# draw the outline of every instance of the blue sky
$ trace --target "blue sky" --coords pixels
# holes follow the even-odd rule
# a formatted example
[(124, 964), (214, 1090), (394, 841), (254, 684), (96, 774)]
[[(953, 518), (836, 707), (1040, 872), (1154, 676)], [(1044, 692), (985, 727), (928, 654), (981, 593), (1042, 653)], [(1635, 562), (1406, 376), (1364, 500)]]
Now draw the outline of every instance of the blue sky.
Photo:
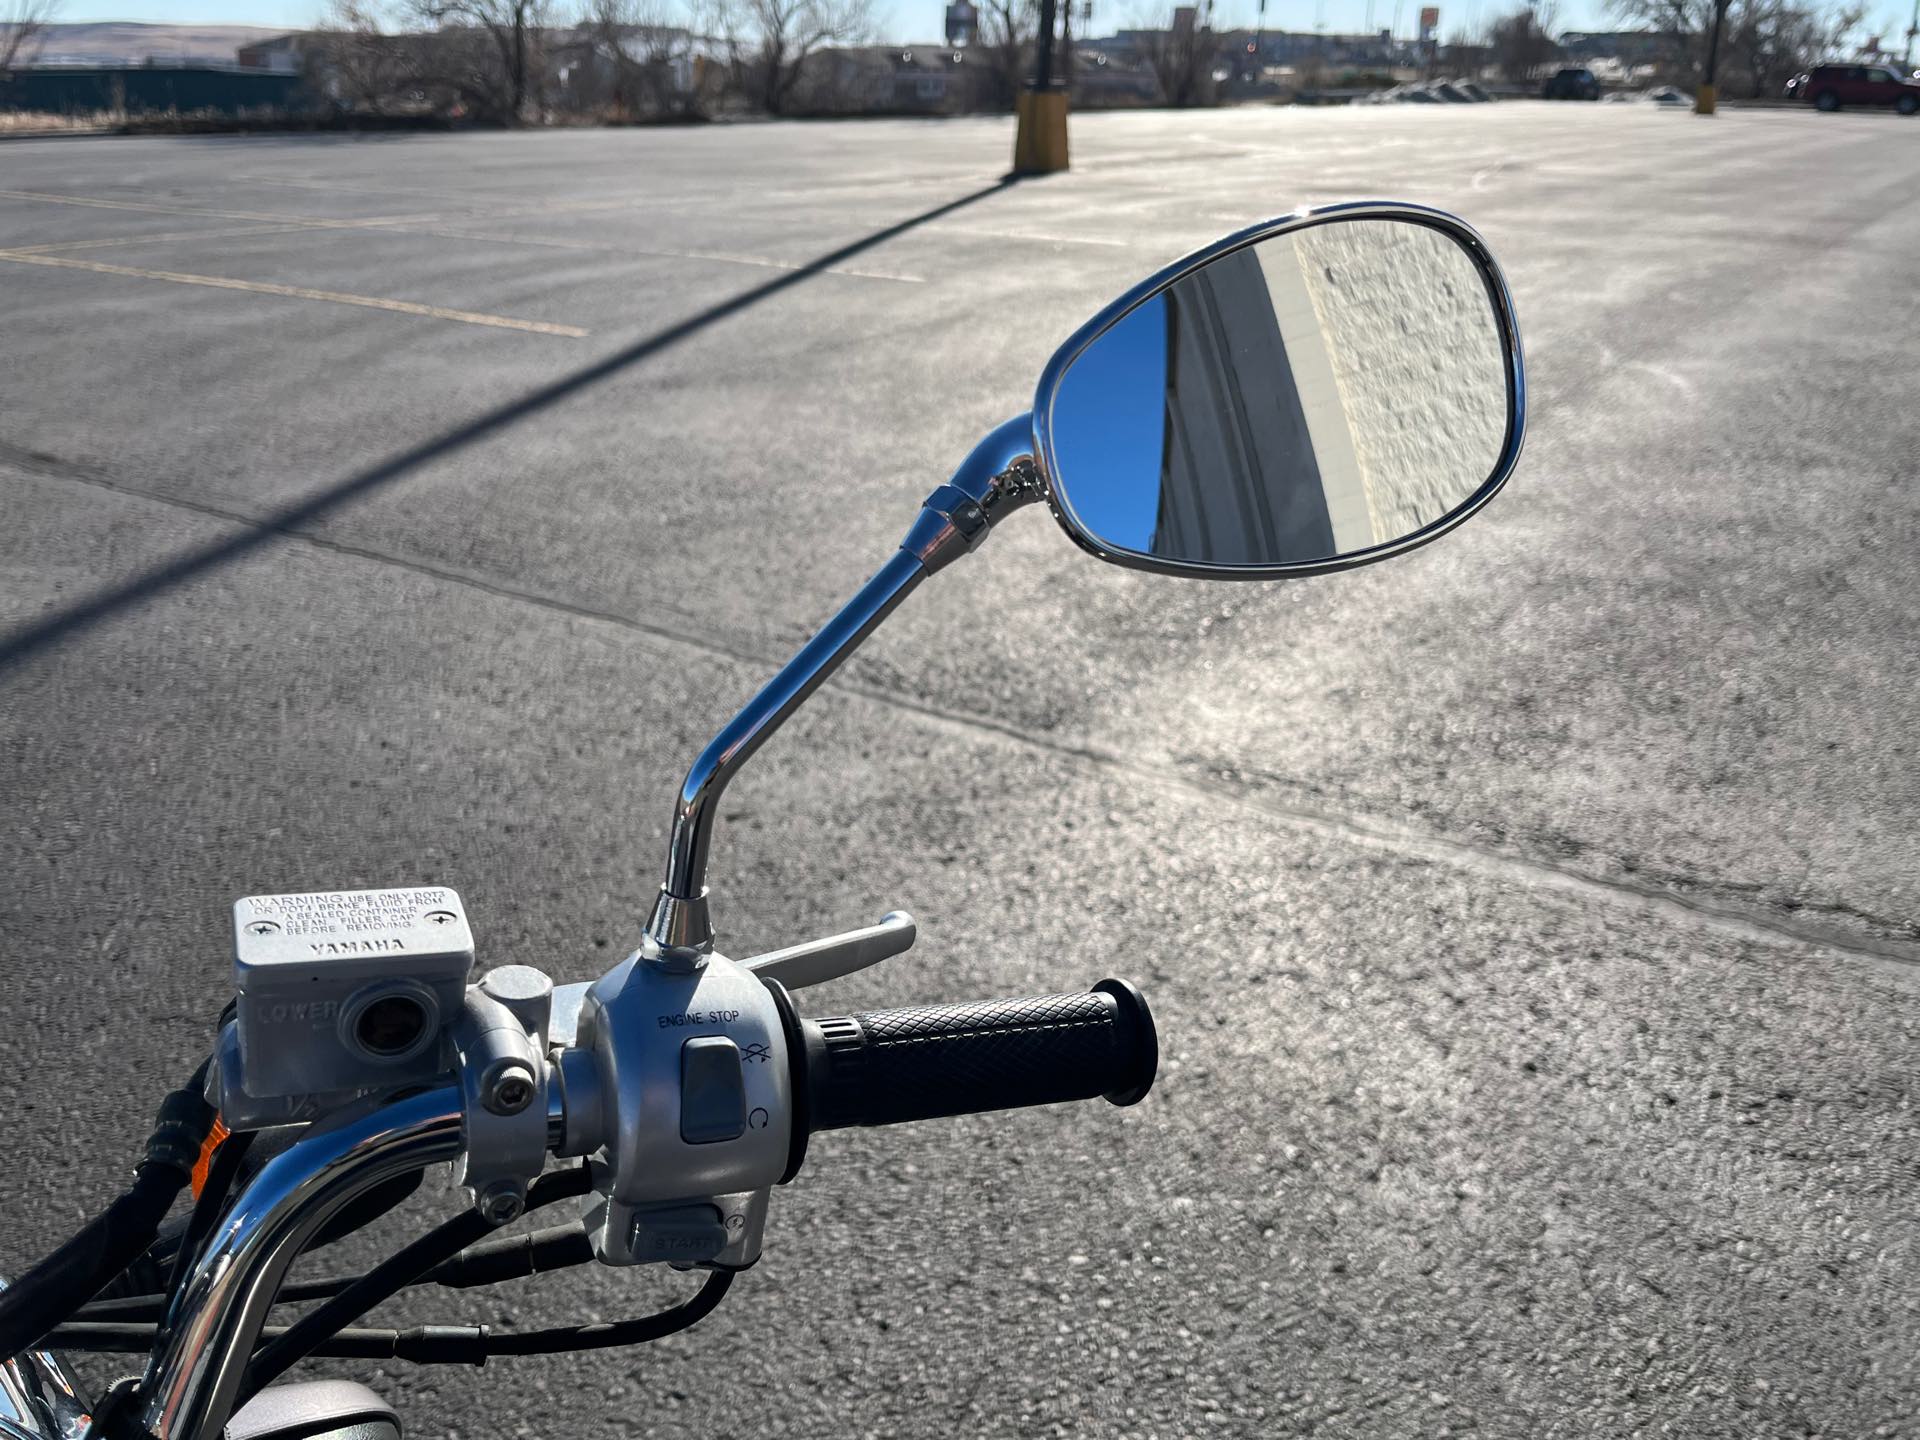
[[(324, 0), (67, 0), (59, 17), (66, 21), (127, 20), (172, 23), (250, 24), (298, 29), (316, 23), (322, 13)], [(1397, 0), (1267, 0), (1266, 24), (1275, 29), (1311, 30), (1322, 22), (1329, 31), (1360, 31), (1371, 16), (1375, 29), (1392, 24)], [(939, 36), (945, 0), (875, 0), (875, 13), (882, 39), (929, 40)], [(1094, 34), (1142, 23), (1172, 7), (1149, 0), (1094, 0)], [(1515, 0), (1441, 0), (1441, 33), (1517, 8)], [(1578, 0), (1556, 7), (1557, 29), (1615, 29), (1604, 0)], [(1908, 19), (1904, 3), (1870, 5), (1869, 20), (1860, 33), (1864, 36), (1877, 30), (1896, 45)], [(1251, 27), (1256, 21), (1258, 0), (1216, 0), (1216, 24), (1222, 28)], [(1416, 23), (1419, 0), (1398, 0), (1400, 34), (1409, 33)], [(569, 0), (557, 0), (557, 8), (565, 12)]]
[(1151, 554), (1159, 514), (1166, 410), (1165, 377), (1169, 337), (1165, 298), (1154, 297), (1104, 333), (1065, 372), (1053, 406), (1054, 439), (1062, 475), (1084, 482), (1067, 485), (1073, 509), (1090, 532), (1113, 545)]

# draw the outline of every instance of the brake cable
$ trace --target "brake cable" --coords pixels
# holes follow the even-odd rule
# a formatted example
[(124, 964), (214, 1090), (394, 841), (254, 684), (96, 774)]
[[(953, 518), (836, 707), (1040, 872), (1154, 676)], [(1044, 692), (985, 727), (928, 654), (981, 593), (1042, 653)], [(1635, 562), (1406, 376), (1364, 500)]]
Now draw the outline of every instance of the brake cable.
[[(421, 1364), (485, 1364), (491, 1357), (584, 1351), (648, 1343), (692, 1326), (716, 1308), (732, 1283), (734, 1271), (714, 1271), (691, 1297), (667, 1310), (627, 1320), (496, 1335), (482, 1325), (427, 1324), (406, 1330), (353, 1327), (346, 1324), (411, 1285), (431, 1280), (461, 1289), (582, 1262), (592, 1255), (583, 1227), (576, 1223), (475, 1244), (475, 1238), (496, 1228), (472, 1209), (439, 1225), (369, 1272), (285, 1286), (276, 1300), (328, 1297), (325, 1303), (292, 1325), (265, 1327), (237, 1403), (242, 1403), (304, 1358), (393, 1358)], [(57, 1327), (49, 1342), (79, 1353), (148, 1353), (158, 1335), (158, 1324), (82, 1320)], [(527, 1211), (591, 1191), (591, 1170), (584, 1164), (543, 1174), (528, 1187)], [(145, 1296), (96, 1303), (90, 1313), (125, 1313), (133, 1306), (151, 1306), (161, 1297)]]
[[(577, 1221), (538, 1230), (488, 1239), (461, 1251), (456, 1257), (433, 1268), (413, 1284), (432, 1284), (451, 1289), (476, 1288), (581, 1265), (595, 1257), (584, 1223)], [(74, 1320), (112, 1322), (157, 1321), (165, 1317), (166, 1295), (156, 1292), (90, 1302), (75, 1313)], [(312, 1278), (283, 1284), (273, 1299), (274, 1306), (334, 1297), (365, 1278), (363, 1274)]]
[[(497, 1229), (497, 1225), (472, 1207), (439, 1225), (357, 1279), (254, 1353), (238, 1398), (240, 1404), (313, 1351), (316, 1345), (423, 1277)], [(570, 1197), (584, 1196), (592, 1190), (592, 1176), (584, 1161), (576, 1166), (543, 1174), (529, 1185), (524, 1212)]]
[[(734, 1279), (735, 1271), (711, 1271), (698, 1291), (680, 1304), (652, 1315), (617, 1322), (551, 1328), (506, 1335), (492, 1334), (485, 1325), (422, 1325), (408, 1330), (343, 1328), (313, 1344), (301, 1358), (392, 1358), (419, 1364), (459, 1364), (482, 1366), (493, 1357), (553, 1354), (629, 1346), (653, 1341), (689, 1328), (717, 1308)], [(49, 1338), (50, 1342), (75, 1353), (145, 1354), (150, 1350), (158, 1330), (154, 1325), (78, 1322), (60, 1326)], [(266, 1327), (262, 1336), (271, 1342), (283, 1340), (297, 1327)]]

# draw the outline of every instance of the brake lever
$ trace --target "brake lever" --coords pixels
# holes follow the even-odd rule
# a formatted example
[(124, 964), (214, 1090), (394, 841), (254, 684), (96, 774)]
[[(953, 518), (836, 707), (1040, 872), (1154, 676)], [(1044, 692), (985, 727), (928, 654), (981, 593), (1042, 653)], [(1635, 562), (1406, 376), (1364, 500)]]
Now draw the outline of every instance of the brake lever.
[[(780, 949), (740, 962), (759, 977), (776, 979), (790, 990), (808, 987), (864, 969), (909, 950), (917, 938), (916, 924), (908, 912), (892, 911), (873, 926)], [(555, 985), (552, 997), (548, 1041), (555, 1047), (576, 1046), (580, 1013), (591, 982)]]
[(789, 989), (800, 989), (848, 975), (905, 952), (914, 944), (918, 931), (911, 915), (903, 911), (893, 911), (871, 926), (773, 951), (741, 962), (760, 978), (777, 980)]

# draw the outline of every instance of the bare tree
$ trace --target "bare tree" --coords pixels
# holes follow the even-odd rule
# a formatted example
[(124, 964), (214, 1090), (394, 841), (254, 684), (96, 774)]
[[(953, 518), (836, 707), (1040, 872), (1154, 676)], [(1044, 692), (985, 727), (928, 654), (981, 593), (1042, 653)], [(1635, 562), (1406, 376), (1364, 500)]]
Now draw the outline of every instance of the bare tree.
[(1743, 82), (1753, 98), (1778, 92), (1792, 73), (1842, 48), (1846, 38), (1864, 19), (1864, 5), (1845, 5), (1823, 12), (1808, 11), (1783, 0), (1736, 0), (1727, 17), (1727, 53), (1733, 78)]
[(30, 60), (36, 56), (44, 33), (58, 15), (63, 0), (0, 0), (0, 80), (9, 79), (16, 65)]
[(1212, 0), (1200, 0), (1198, 6), (1176, 6), (1165, 27), (1142, 31), (1137, 48), (1155, 75), (1164, 104), (1178, 108), (1211, 103), (1214, 97), (1213, 67), (1218, 57), (1219, 40), (1211, 28)]
[[(1718, 0), (1727, 10), (1722, 63), (1731, 71), (1726, 80), (1744, 79), (1755, 95), (1770, 93), (1789, 74), (1842, 49), (1849, 34), (1860, 24), (1864, 10), (1845, 0), (1821, 9), (1779, 0)], [(1689, 85), (1701, 74), (1717, 0), (1612, 0), (1614, 14), (1659, 32), (1667, 41), (1666, 79)]]
[(727, 0), (719, 15), (737, 84), (750, 102), (771, 115), (787, 113), (806, 62), (826, 45), (851, 43), (865, 37), (872, 29), (872, 0)]
[(1039, 9), (1037, 0), (978, 0), (978, 23), (976, 47), (986, 59), (993, 92), (990, 100), (998, 109), (1010, 109), (1029, 73), (1029, 57), (1038, 37)]
[[(548, 0), (406, 0), (412, 15), (439, 30), (441, 43), (434, 48), (444, 81), (490, 118), (518, 122), (528, 117), (534, 85), (541, 73), (541, 50), (545, 36)], [(489, 45), (477, 47), (467, 43), (475, 35), (484, 35)]]
[(1612, 0), (1611, 8), (1616, 16), (1655, 32), (1664, 41), (1663, 79), (1688, 85), (1697, 77), (1704, 59), (1707, 33), (1713, 22), (1715, 0)]
[(365, 0), (333, 0), (314, 42), (315, 62), (311, 79), (324, 87), (331, 98), (350, 109), (377, 115), (385, 114), (420, 85), (420, 47), (409, 38), (388, 33), (377, 11)]
[(1560, 52), (1552, 33), (1554, 15), (1552, 6), (1543, 6), (1537, 10), (1531, 7), (1520, 9), (1494, 20), (1489, 27), (1488, 40), (1493, 62), (1502, 77), (1509, 81), (1522, 82), (1535, 78), (1538, 72), (1558, 59)]
[(610, 104), (626, 117), (660, 115), (684, 109), (693, 99), (677, 78), (692, 71), (692, 36), (686, 27), (672, 23), (664, 0), (587, 0), (577, 26), (595, 65), (606, 71)]

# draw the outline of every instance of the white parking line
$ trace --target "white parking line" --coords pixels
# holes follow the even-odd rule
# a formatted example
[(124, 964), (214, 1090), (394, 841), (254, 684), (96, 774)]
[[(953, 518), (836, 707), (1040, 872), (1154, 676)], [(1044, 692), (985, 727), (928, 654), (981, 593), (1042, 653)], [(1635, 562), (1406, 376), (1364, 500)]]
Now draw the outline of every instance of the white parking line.
[(96, 273), (362, 307), (427, 318), (575, 339), (585, 338), (590, 332), (578, 327), (480, 313), (378, 297), (204, 275), (129, 267), (56, 255), (0, 250), (0, 261), (86, 271)]
[(277, 224), (219, 228), (127, 236), (114, 236), (101, 238), (4, 247), (9, 254), (26, 255), (160, 243), (174, 243), (193, 240), (293, 233), (306, 229), (303, 225)]
[(46, 192), (0, 190), (0, 198), (138, 212), (195, 216), (285, 224), (299, 228), (348, 229), (389, 226), (410, 221), (428, 221), (440, 218), (434, 214), (376, 217), (361, 219), (330, 219), (270, 213), (179, 206)]

